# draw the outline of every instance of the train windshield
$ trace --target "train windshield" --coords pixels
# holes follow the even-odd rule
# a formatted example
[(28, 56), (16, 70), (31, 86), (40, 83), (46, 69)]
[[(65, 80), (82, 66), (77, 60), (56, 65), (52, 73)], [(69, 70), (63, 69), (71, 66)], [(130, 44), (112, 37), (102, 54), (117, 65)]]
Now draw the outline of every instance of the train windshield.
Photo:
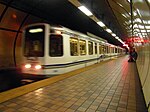
[(44, 55), (44, 40), (45, 32), (44, 34), (45, 28), (45, 26), (44, 25), (41, 25), (37, 26), (33, 26), (26, 29), (25, 33), (25, 37), (24, 42), (25, 40), (24, 45), (24, 56), (29, 57), (43, 57)]

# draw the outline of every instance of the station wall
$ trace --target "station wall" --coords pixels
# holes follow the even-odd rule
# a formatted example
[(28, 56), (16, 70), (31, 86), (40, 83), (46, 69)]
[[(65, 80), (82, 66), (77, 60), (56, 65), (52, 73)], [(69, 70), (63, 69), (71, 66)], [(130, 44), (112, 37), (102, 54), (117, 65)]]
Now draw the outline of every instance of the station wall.
[(0, 4), (0, 70), (4, 69), (8, 69), (13, 68), (19, 66), (20, 66), (21, 62), (22, 52), (21, 46), (22, 38), (22, 33), (24, 26), (28, 25), (28, 24), (40, 22), (44, 22), (44, 20), (26, 13), (23, 12), (10, 7), (5, 6), (7, 5)]
[(149, 109), (150, 103), (150, 85), (149, 87), (150, 83), (150, 45), (148, 42), (147, 44), (143, 44), (143, 45), (136, 48), (138, 53), (137, 67), (138, 69), (140, 79), (143, 92), (147, 106), (150, 112), (150, 107)]

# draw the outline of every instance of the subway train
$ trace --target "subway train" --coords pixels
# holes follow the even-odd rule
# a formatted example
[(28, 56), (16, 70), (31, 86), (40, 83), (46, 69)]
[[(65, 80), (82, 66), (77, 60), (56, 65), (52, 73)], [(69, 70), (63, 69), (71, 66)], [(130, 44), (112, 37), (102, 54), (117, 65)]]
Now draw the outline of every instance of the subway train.
[(22, 44), (23, 52), (22, 65), (21, 70), (23, 74), (36, 76), (44, 76), (48, 77), (52, 75), (57, 75), (69, 72), (70, 71), (84, 67), (107, 60), (111, 58), (120, 56), (120, 55), (124, 54), (124, 49), (120, 47), (110, 44), (105, 40), (90, 33), (84, 34), (77, 31), (74, 31), (68, 28), (61, 26), (53, 26), (49, 24), (45, 23), (35, 23), (37, 24), (32, 24), (25, 27), (23, 31), (23, 40)]

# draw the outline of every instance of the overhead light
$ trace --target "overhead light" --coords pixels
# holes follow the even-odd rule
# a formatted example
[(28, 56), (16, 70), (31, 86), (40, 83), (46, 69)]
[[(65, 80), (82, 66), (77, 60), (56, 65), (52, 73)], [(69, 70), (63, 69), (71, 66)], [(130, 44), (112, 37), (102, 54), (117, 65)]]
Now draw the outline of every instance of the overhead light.
[(96, 23), (102, 27), (105, 27), (105, 24), (103, 22), (100, 21)]
[(126, 18), (128, 17), (124, 14), (121, 15), (124, 16)]
[(115, 33), (111, 33), (113, 34), (111, 35), (115, 37), (117, 35)]
[(150, 20), (143, 20), (144, 24), (150, 24)]
[(143, 32), (145, 33), (142, 32), (142, 35), (147, 35), (147, 33)]
[(123, 46), (128, 46), (128, 44), (123, 44)]
[(117, 4), (121, 7), (123, 7), (123, 5), (117, 2)]
[(145, 26), (146, 29), (150, 29), (150, 26)]
[(147, 30), (147, 32), (150, 32), (150, 30)]
[(138, 25), (136, 24), (134, 24), (133, 28), (138, 28)]
[(78, 9), (79, 9), (88, 16), (89, 16), (93, 15), (91, 11), (89, 10), (84, 6), (79, 6)]
[(130, 0), (126, 0), (129, 2), (130, 4)]
[(145, 30), (141, 30), (142, 33), (147, 31)]
[(136, 18), (135, 21), (141, 23), (142, 23), (142, 22), (140, 18)]
[(138, 14), (134, 11), (133, 14), (135, 16)]
[(119, 39), (119, 37), (117, 36), (114, 38)]
[(135, 31), (140, 32), (140, 30), (138, 29), (134, 29)]
[(132, 25), (130, 25), (129, 28), (132, 28)]
[(112, 31), (111, 30), (107, 28), (106, 30), (108, 33), (112, 33)]
[(131, 20), (129, 20), (128, 23), (131, 24)]
[(138, 25), (140, 29), (144, 29), (144, 26), (142, 25)]
[(131, 24), (129, 22), (125, 21), (125, 24), (128, 24), (126, 25)]
[(137, 11), (140, 16), (141, 17), (142, 17), (140, 12), (138, 8)]

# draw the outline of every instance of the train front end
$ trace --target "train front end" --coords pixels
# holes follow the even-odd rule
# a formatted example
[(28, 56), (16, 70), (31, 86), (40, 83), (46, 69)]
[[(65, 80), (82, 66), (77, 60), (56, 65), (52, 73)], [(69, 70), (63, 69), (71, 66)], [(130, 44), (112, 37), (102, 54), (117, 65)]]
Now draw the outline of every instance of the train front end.
[(42, 65), (44, 64), (45, 44), (45, 35), (46, 35), (45, 33), (46, 25), (42, 24), (40, 25), (32, 25), (25, 28), (23, 36), (23, 56), (22, 73), (25, 74), (33, 74), (31, 75), (42, 74), (40, 75), (44, 74), (44, 71), (42, 69)]

